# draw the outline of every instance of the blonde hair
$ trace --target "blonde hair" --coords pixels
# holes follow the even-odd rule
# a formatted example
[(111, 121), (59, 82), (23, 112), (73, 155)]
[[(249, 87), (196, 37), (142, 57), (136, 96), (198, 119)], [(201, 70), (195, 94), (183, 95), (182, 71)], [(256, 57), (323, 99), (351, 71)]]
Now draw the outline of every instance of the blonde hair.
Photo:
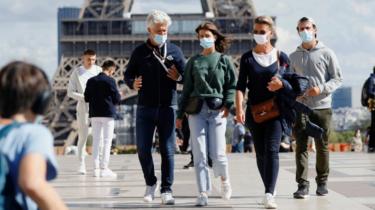
[(254, 19), (254, 24), (265, 24), (269, 26), (272, 32), (275, 32), (274, 22), (272, 18), (269, 16), (259, 16)]

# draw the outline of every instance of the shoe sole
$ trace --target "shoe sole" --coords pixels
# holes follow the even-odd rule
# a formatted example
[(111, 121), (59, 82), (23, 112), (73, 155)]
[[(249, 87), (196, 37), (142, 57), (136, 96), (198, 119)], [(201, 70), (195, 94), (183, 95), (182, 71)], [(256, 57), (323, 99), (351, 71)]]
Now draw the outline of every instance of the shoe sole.
[(309, 195), (299, 196), (294, 196), (296, 195), (292, 196), (296, 199), (305, 199), (309, 198)]
[(175, 203), (175, 201), (171, 202), (162, 202), (163, 205), (174, 205)]
[(316, 192), (316, 195), (319, 196), (327, 196), (329, 194), (327, 193), (324, 194)]

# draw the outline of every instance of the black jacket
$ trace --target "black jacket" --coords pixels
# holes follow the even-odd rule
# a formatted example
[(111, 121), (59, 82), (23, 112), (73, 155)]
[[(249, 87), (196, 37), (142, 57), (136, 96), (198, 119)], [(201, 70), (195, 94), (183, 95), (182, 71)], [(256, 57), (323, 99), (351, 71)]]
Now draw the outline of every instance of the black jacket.
[(323, 132), (324, 134), (324, 129), (313, 123), (309, 120), (309, 116), (314, 111), (308, 107), (300, 102), (296, 101), (297, 97), (303, 95), (309, 86), (309, 80), (305, 77), (299, 75), (295, 73), (283, 72), (281, 80), (283, 84), (283, 88), (277, 92), (277, 101), (282, 117), (282, 124), (285, 134), (291, 136), (292, 132), (292, 126), (296, 121), (297, 117), (297, 113), (302, 114), (303, 118), (303, 128), (308, 136), (316, 138), (322, 138)]
[(114, 79), (110, 77), (103, 73), (101, 73), (96, 76), (89, 79), (86, 85), (86, 88), (84, 93), (85, 101), (89, 103), (89, 117), (109, 117), (116, 118), (116, 109), (115, 105), (117, 105), (120, 101), (120, 96)]
[[(177, 82), (167, 77), (166, 71), (154, 55), (152, 50), (157, 50), (162, 56), (164, 53), (164, 47), (156, 48), (151, 45), (149, 41), (147, 41), (136, 48), (132, 54), (124, 74), (124, 79), (127, 85), (131, 88), (133, 88), (133, 83), (136, 77), (142, 76), (142, 86), (138, 93), (138, 105), (153, 107), (157, 107), (161, 106), (165, 107), (177, 105), (177, 94), (176, 92)], [(183, 76), (183, 70), (185, 66), (185, 59), (180, 48), (173, 44), (174, 43), (167, 42), (167, 56), (176, 67), (179, 73)], [(181, 79), (180, 83), (182, 83)]]

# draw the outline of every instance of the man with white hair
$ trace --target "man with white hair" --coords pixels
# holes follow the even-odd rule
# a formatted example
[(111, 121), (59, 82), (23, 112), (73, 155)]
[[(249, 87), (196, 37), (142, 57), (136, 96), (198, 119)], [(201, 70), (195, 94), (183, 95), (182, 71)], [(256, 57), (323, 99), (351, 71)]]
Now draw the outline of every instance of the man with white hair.
[[(316, 193), (320, 197), (328, 194), (327, 183), (329, 172), (329, 157), (328, 144), (332, 114), (331, 102), (332, 100), (332, 94), (342, 83), (342, 73), (337, 59), (333, 51), (324, 45), (321, 41), (317, 39), (317, 28), (313, 19), (306, 17), (302, 17), (298, 22), (297, 27), (297, 31), (303, 43), (290, 55), (290, 64), (291, 70), (308, 78), (311, 86), (299, 100), (314, 111), (308, 116), (309, 120), (320, 127), (324, 129), (323, 138), (315, 138), (316, 152), (316, 170), (317, 174), (316, 179), (317, 186)], [(294, 198), (301, 199), (305, 198), (309, 196), (308, 165), (308, 137), (307, 133), (303, 127), (306, 122), (307, 116), (303, 116), (303, 114), (299, 114), (295, 127), (296, 145), (296, 181), (298, 184), (298, 190), (293, 194)]]
[(138, 103), (136, 115), (136, 136), (138, 156), (141, 164), (146, 184), (146, 191), (144, 197), (144, 202), (150, 202), (154, 200), (155, 193), (158, 187), (151, 151), (155, 129), (157, 129), (159, 136), (159, 143), (161, 158), (161, 184), (160, 188), (162, 203), (171, 205), (174, 204), (174, 200), (171, 187), (173, 183), (174, 175), (175, 130), (175, 118), (177, 106), (177, 94), (176, 90), (177, 82), (182, 83), (182, 77), (185, 64), (185, 59), (181, 49), (167, 40), (168, 29), (171, 24), (171, 19), (165, 12), (154, 10), (147, 16), (147, 28), (149, 35), (147, 41), (136, 48), (132, 54), (127, 67), (124, 73), (124, 78), (126, 83), (129, 87), (138, 91)]

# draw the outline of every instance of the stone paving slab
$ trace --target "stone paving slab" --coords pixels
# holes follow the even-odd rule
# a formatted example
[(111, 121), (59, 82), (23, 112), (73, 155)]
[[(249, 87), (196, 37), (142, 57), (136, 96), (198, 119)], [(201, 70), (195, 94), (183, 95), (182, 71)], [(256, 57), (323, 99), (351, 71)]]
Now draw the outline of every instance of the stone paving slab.
[[(59, 156), (60, 173), (58, 179), (52, 183), (71, 210), (81, 210), (112, 209), (176, 209), (180, 210), (196, 208), (194, 204), (197, 192), (194, 169), (185, 170), (181, 167), (190, 160), (190, 155), (175, 155), (175, 183), (173, 187), (176, 205), (172, 206), (161, 206), (159, 194), (153, 203), (147, 204), (142, 201), (145, 186), (141, 169), (136, 155), (117, 155), (111, 157), (110, 168), (119, 174), (116, 179), (110, 179), (96, 178), (92, 176), (92, 157), (87, 157), (88, 175), (80, 175), (76, 172), (78, 165), (77, 156)], [(292, 193), (296, 190), (294, 157), (294, 153), (281, 153), (280, 158), (280, 168), (279, 177), (276, 189), (277, 193), (276, 199), (279, 209), (292, 210), (362, 210), (375, 209), (375, 154), (357, 153), (331, 153), (331, 172), (328, 185), (330, 195), (322, 197), (315, 195), (316, 186), (314, 182), (315, 172), (315, 153), (311, 154), (309, 165), (311, 183), (310, 196), (307, 200), (297, 200), (292, 198)], [(229, 154), (231, 181), (234, 195), (230, 201), (225, 201), (220, 198), (220, 180), (213, 178), (213, 191), (209, 198), (209, 205), (203, 209), (263, 209), (261, 203), (264, 191), (257, 168), (254, 154)], [(156, 153), (154, 157), (157, 176), (160, 178), (160, 156)]]

